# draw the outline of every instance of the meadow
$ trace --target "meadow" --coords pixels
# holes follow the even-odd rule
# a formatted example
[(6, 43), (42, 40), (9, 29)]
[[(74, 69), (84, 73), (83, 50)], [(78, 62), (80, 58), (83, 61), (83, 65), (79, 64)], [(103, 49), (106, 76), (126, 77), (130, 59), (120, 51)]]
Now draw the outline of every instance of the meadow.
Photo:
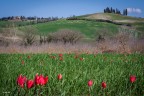
[[(137, 38), (143, 39), (144, 34), (143, 30), (144, 32), (144, 19), (142, 18), (138, 18), (127, 16), (120, 15), (116, 14), (108, 13), (99, 13), (95, 14), (89, 14), (80, 16), (76, 16), (76, 18), (81, 19), (86, 19), (84, 20), (67, 20), (66, 18), (57, 20), (56, 21), (52, 21), (43, 23), (33, 23), (29, 21), (0, 21), (0, 32), (6, 28), (11, 28), (14, 24), (15, 26), (15, 28), (19, 30), (16, 32), (17, 36), (19, 36), (23, 35), (27, 28), (27, 27), (32, 26), (36, 29), (37, 29), (38, 33), (37, 34), (39, 35), (46, 36), (50, 33), (56, 32), (62, 29), (67, 29), (71, 30), (78, 31), (85, 35), (85, 39), (91, 40), (95, 40), (100, 34), (105, 35), (108, 37), (112, 37), (116, 35), (121, 27), (121, 25), (118, 25), (106, 22), (99, 22), (94, 20), (98, 20), (101, 19), (105, 20), (109, 20), (114, 22), (118, 22), (125, 25), (129, 24), (131, 26), (127, 26), (129, 30), (130, 29), (134, 29), (134, 33), (138, 36), (134, 36)], [(92, 21), (87, 21), (90, 20)]]
[[(142, 54), (90, 54), (86, 53), (88, 54), (0, 54), (0, 71), (1, 69), (0, 76), (0, 95), (3, 96), (25, 96), (34, 96), (32, 95), (41, 96), (143, 96), (144, 94), (144, 55)], [(31, 88), (28, 89), (25, 83), (24, 88), (21, 88), (17, 83), (17, 79), (20, 74), (24, 75), (29, 81), (30, 79), (34, 80), (35, 76), (38, 72), (39, 76), (41, 74), (45, 76), (48, 76), (48, 82), (44, 85), (43, 86), (39, 85), (35, 85)], [(135, 76), (136, 80), (133, 82), (130, 81), (130, 76)], [(93, 83), (92, 83), (90, 87), (87, 81), (92, 80)], [(57, 78), (58, 74), (59, 74), (63, 75), (61, 79)], [(105, 82), (106, 86), (105, 87), (101, 86), (102, 82)]]
[[(54, 21), (46, 23), (42, 23), (33, 25), (33, 27), (37, 29), (39, 33), (37, 34), (46, 35), (49, 33), (56, 32), (62, 29), (68, 29), (78, 31), (85, 35), (85, 37), (90, 39), (94, 39), (100, 34), (101, 34), (100, 30), (102, 29), (106, 29), (108, 31), (106, 35), (111, 36), (112, 36), (118, 32), (118, 28), (119, 26), (112, 24), (111, 24), (104, 22), (95, 22), (91, 21), (79, 20), (56, 20), (58, 21)], [(18, 28), (21, 30), (25, 30), (26, 28), (25, 26), (23, 27)]]

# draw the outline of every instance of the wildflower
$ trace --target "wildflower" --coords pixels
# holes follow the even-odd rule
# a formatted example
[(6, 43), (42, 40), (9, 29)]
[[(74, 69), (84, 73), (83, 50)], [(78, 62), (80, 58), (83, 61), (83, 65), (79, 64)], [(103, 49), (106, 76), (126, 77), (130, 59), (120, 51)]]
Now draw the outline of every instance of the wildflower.
[(23, 88), (25, 83), (27, 79), (25, 76), (23, 76), (20, 74), (17, 79), (17, 85), (18, 85)]
[(32, 57), (29, 56), (26, 58), (30, 59)]
[(27, 80), (27, 88), (29, 89), (33, 87), (34, 85), (34, 81), (32, 80)]
[(73, 58), (77, 59), (79, 56), (77, 55)]
[(106, 88), (106, 82), (102, 82), (101, 86), (104, 88)]
[(81, 61), (83, 61), (83, 58), (80, 58)]
[(59, 81), (60, 80), (62, 79), (62, 75), (60, 74), (59, 73), (57, 77)]
[(93, 81), (91, 80), (88, 81), (88, 85), (90, 88), (93, 84)]
[(136, 81), (136, 76), (132, 75), (130, 77), (130, 82), (132, 83)]
[(45, 85), (48, 81), (48, 76), (44, 77), (43, 75), (38, 76), (38, 74), (36, 74), (35, 79), (35, 84), (38, 85)]
[(22, 60), (21, 64), (24, 64), (24, 60)]
[(63, 57), (63, 54), (59, 54), (59, 57)]

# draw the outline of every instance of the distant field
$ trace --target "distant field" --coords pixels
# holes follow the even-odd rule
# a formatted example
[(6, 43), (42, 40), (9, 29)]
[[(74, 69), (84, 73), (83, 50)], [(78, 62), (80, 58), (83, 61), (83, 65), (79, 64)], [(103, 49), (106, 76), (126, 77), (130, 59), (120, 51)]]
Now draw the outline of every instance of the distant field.
[[(39, 94), (51, 96), (61, 95), (70, 96), (77, 96), (75, 95), (82, 96), (92, 95), (104, 96), (102, 95), (111, 96), (143, 96), (144, 94), (144, 60), (144, 56), (141, 54), (122, 55), (118, 54), (96, 54), (98, 55), (90, 54), (78, 54), (80, 55), (72, 54), (65, 54), (61, 57), (63, 58), (62, 61), (58, 55), (59, 54), (15, 54), (11, 55), (5, 54), (1, 54), (0, 57), (1, 58), (0, 63), (1, 72), (0, 73), (0, 92), (1, 96), (6, 95), (11, 95), (9, 96), (18, 95), (18, 90), (19, 88), (16, 82), (17, 77), (21, 74), (27, 77), (27, 79), (31, 79), (33, 80), (36, 74), (37, 73), (45, 75), (43, 76), (48, 76), (49, 79), (47, 84), (43, 87), (37, 86), (37, 94)], [(20, 96), (23, 96), (26, 92), (27, 96), (33, 96), (36, 85), (35, 87), (31, 89), (27, 89), (25, 86), (20, 92)], [(130, 82), (129, 78), (132, 74), (136, 76), (136, 82), (132, 83)], [(101, 84), (102, 81), (106, 82), (107, 86), (106, 89), (102, 89)], [(87, 83), (89, 80), (93, 80), (93, 84), (91, 88), (88, 87)], [(57, 76), (58, 74), (62, 74), (62, 80), (58, 81)], [(6, 92), (10, 92), (8, 94), (4, 93)]]
[(106, 29), (109, 33), (106, 33), (110, 35), (110, 36), (112, 35), (116, 33), (117, 33), (118, 29), (118, 26), (113, 24), (109, 24), (104, 22), (103, 23), (90, 21), (78, 20), (75, 21), (71, 20), (73, 21), (69, 20), (71, 21), (67, 20), (61, 20), (57, 21), (46, 23), (34, 25), (34, 27), (36, 27), (39, 31), (41, 34), (45, 34), (46, 32), (46, 34), (50, 32), (55, 32), (61, 29), (69, 29), (78, 31), (82, 32), (85, 36), (91, 38), (96, 38), (94, 37), (102, 32), (98, 32), (102, 29)]
[(101, 19), (114, 20), (133, 20), (142, 22), (143, 21), (144, 23), (144, 18), (137, 18), (129, 16), (119, 15), (120, 14), (106, 13), (94, 13), (96, 14), (91, 14), (79, 16), (77, 17), (82, 18), (95, 19)]
[[(45, 23), (33, 24), (27, 21), (21, 22), (14, 22), (14, 23), (18, 28), (18, 29), (22, 30), (22, 31), (26, 29), (26, 27), (30, 25), (34, 26), (34, 28), (38, 29), (39, 34), (44, 35), (46, 35), (51, 32), (55, 32), (61, 29), (69, 29), (78, 31), (82, 32), (85, 36), (86, 38), (91, 39), (95, 39), (100, 34), (104, 34), (100, 31), (105, 30), (107, 30), (107, 33), (104, 35), (110, 36), (110, 37), (115, 35), (118, 31), (120, 27), (120, 25), (117, 25), (105, 22), (88, 21), (84, 20), (68, 20), (62, 19), (60, 20), (54, 21)], [(130, 29), (133, 28), (137, 29), (136, 30), (135, 35), (136, 33), (138, 38), (143, 38), (144, 36), (144, 18), (138, 18), (127, 16), (120, 15), (108, 13), (98, 13), (96, 14), (90, 14), (81, 16), (77, 16), (77, 18), (82, 18), (95, 20), (96, 19), (102, 19), (111, 20), (115, 22), (119, 22), (125, 24), (129, 24), (131, 25)], [(12, 24), (13, 22), (4, 21), (0, 21), (0, 30), (5, 27)]]

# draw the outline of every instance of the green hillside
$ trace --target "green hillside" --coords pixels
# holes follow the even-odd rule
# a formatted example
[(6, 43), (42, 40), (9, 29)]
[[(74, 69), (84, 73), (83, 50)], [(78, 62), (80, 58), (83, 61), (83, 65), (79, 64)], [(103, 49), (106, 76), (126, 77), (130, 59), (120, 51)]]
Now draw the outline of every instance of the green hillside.
[[(55, 32), (62, 29), (69, 29), (79, 31), (84, 34), (87, 39), (94, 39), (100, 34), (106, 34), (104, 35), (110, 36), (114, 36), (118, 31), (118, 30), (121, 26), (122, 25), (117, 25), (112, 23), (104, 22), (100, 22), (94, 21), (99, 19), (104, 20), (109, 20), (113, 22), (116, 22), (124, 24), (128, 24), (132, 25), (128, 28), (135, 28), (138, 36), (143, 37), (144, 37), (144, 18), (138, 18), (127, 16), (120, 15), (116, 14), (108, 13), (97, 13), (95, 14), (90, 14), (81, 16), (77, 16), (76, 18), (81, 19), (86, 19), (84, 20), (72, 20), (62, 19), (55, 21), (48, 22), (46, 23), (32, 24), (33, 27), (37, 29), (38, 29), (39, 34), (44, 35), (46, 35), (51, 32)], [(31, 25), (26, 23), (29, 23), (27, 22), (16, 22), (15, 21), (16, 25), (21, 24), (22, 26), (18, 26), (18, 29), (23, 30), (25, 30), (27, 26)], [(13, 22), (5, 21), (0, 21), (0, 28), (4, 28), (2, 27), (7, 25), (5, 24), (9, 24)], [(107, 31), (104, 33), (103, 32), (103, 31)], [(24, 24), (26, 26), (23, 26)]]
[(137, 32), (143, 36), (144, 36), (144, 18), (138, 18), (129, 16), (125, 16), (117, 14), (109, 13), (97, 13), (95, 14), (91, 14), (80, 16), (78, 16), (79, 19), (83, 19), (96, 20), (102, 19), (103, 20), (109, 20), (113, 22), (124, 24), (130, 24), (132, 28), (134, 28), (138, 31), (140, 32)]
[(113, 24), (109, 24), (105, 22), (95, 22), (91, 21), (79, 20), (60, 20), (56, 21), (47, 23), (39, 24), (34, 25), (34, 27), (38, 29), (38, 31), (42, 34), (46, 34), (50, 32), (55, 32), (61, 29), (69, 29), (79, 31), (83, 33), (86, 37), (91, 38), (95, 38), (96, 33), (97, 35), (101, 33), (99, 31), (102, 29), (107, 29), (108, 31), (107, 35), (108, 33), (108, 35), (112, 35), (118, 31), (118, 26)]

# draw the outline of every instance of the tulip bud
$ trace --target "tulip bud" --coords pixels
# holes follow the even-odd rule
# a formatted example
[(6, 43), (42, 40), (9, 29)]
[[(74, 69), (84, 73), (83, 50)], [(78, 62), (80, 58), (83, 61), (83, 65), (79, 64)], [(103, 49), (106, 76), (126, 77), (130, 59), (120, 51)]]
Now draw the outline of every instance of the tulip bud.
[(106, 82), (102, 82), (102, 87), (105, 88), (106, 88)]
[(136, 76), (132, 75), (130, 77), (130, 82), (132, 83), (136, 81)]
[(33, 87), (34, 85), (34, 81), (32, 80), (27, 80), (27, 88), (29, 89)]
[(88, 85), (90, 88), (93, 84), (93, 81), (91, 80), (88, 81)]
[(60, 80), (62, 79), (62, 75), (60, 74), (59, 73), (57, 77), (59, 81)]
[(59, 57), (63, 57), (63, 54), (59, 54)]
[(23, 76), (20, 74), (17, 79), (17, 85), (18, 85), (23, 88), (25, 83), (27, 79), (25, 76)]

